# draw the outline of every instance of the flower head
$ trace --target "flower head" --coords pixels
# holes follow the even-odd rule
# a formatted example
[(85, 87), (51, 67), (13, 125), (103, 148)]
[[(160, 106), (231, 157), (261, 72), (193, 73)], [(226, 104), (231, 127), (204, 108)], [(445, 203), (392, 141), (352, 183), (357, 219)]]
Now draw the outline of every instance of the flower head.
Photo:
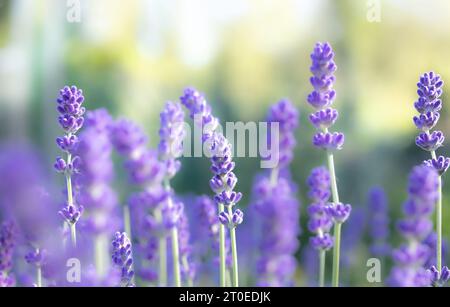
[(329, 205), (325, 207), (326, 212), (332, 217), (335, 223), (344, 223), (349, 217), (352, 209), (351, 205), (347, 204), (337, 203), (330, 203)]
[(441, 287), (445, 285), (446, 285), (450, 278), (450, 271), (448, 267), (444, 265), (440, 271), (434, 266), (432, 266), (428, 271), (431, 276), (432, 285), (435, 287)]
[[(278, 138), (279, 146), (278, 159), (280, 168), (287, 166), (293, 158), (293, 150), (296, 144), (295, 137), (295, 130), (298, 126), (299, 115), (297, 110), (290, 101), (286, 99), (282, 99), (277, 103), (271, 106), (268, 113), (267, 118), (268, 123), (279, 123), (279, 133)], [(274, 141), (269, 138), (269, 142)]]
[(444, 174), (446, 172), (450, 165), (450, 158), (442, 156), (439, 156), (439, 157), (427, 160), (424, 161), (424, 164), (430, 167), (433, 167), (438, 173), (440, 175)]
[(421, 75), (417, 84), (418, 89), (417, 93), (419, 97), (417, 101), (413, 104), (419, 113), (436, 112), (440, 111), (442, 104), (441, 100), (439, 99), (442, 94), (443, 81), (438, 74), (436, 74), (433, 72), (428, 72)]
[(121, 285), (127, 287), (134, 286), (132, 281), (134, 274), (134, 272), (132, 268), (133, 264), (132, 251), (131, 246), (131, 242), (125, 233), (116, 232), (112, 245), (113, 249), (112, 256), (113, 263), (120, 269), (121, 273)]
[(160, 137), (159, 150), (159, 155), (166, 165), (166, 177), (170, 179), (176, 174), (180, 167), (180, 162), (176, 159), (183, 153), (183, 140), (186, 133), (184, 127), (184, 112), (180, 103), (169, 102), (168, 101), (165, 105), (164, 109), (160, 115), (161, 123), (159, 133)]

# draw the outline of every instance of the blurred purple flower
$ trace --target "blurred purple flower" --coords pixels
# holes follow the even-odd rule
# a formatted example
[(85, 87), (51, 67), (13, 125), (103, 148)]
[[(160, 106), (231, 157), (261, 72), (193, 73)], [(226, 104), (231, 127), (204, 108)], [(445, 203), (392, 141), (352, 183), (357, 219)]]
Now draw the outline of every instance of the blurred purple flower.
[(369, 223), (369, 232), (371, 239), (371, 244), (370, 249), (372, 256), (379, 257), (387, 256), (390, 252), (391, 248), (388, 242), (389, 232), (389, 223), (388, 208), (387, 197), (382, 187), (374, 187), (369, 191), (367, 200), (368, 206), (367, 215)]
[(399, 232), (405, 237), (407, 243), (401, 245), (398, 249), (394, 250), (392, 256), (396, 265), (391, 271), (388, 284), (392, 286), (425, 286), (430, 285), (431, 280), (424, 267), (430, 253), (430, 249), (427, 245), (422, 243), (423, 239), (432, 232), (432, 228), (428, 220), (433, 209), (438, 196), (438, 174), (434, 169), (427, 166), (422, 165), (414, 167), (409, 177), (408, 191), (409, 197), (404, 207), (405, 219), (399, 221), (398, 228)]

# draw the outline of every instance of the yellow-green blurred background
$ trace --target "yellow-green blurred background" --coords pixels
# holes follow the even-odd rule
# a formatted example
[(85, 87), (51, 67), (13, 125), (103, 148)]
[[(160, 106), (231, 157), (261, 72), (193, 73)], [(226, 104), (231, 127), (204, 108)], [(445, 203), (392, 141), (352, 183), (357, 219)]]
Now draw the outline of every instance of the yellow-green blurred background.
[[(304, 182), (311, 168), (324, 163), (324, 157), (310, 145), (313, 130), (306, 117), (311, 110), (306, 101), (306, 95), (312, 90), (309, 81), (310, 53), (316, 41), (329, 41), (335, 49), (338, 68), (336, 85), (337, 97), (335, 106), (341, 114), (336, 128), (346, 134), (345, 148), (335, 156), (342, 200), (364, 209), (367, 191), (371, 185), (382, 185), (388, 192), (393, 220), (400, 214), (401, 205), (406, 196), (406, 182), (409, 169), (429, 156), (414, 146), (416, 131), (412, 121), (418, 76), (432, 69), (450, 84), (450, 2), (446, 0), (227, 0), (81, 0), (81, 22), (69, 22), (67, 16), (76, 1), (50, 0), (0, 0), (0, 141), (27, 140), (39, 148), (50, 169), (57, 150), (53, 140), (59, 133), (56, 119), (55, 100), (59, 89), (66, 84), (75, 84), (84, 90), (87, 109), (104, 107), (117, 117), (125, 116), (145, 126), (154, 146), (158, 141), (159, 113), (165, 100), (177, 100), (185, 86), (193, 85), (206, 94), (214, 112), (222, 121), (258, 121), (264, 118), (269, 105), (284, 97), (290, 98), (301, 111), (301, 122), (297, 135), (298, 145), (292, 169), (294, 178), (299, 185), (303, 219), (307, 202)], [(185, 164), (175, 182), (177, 191), (208, 194), (208, 162), (193, 160)], [(245, 193), (244, 206), (248, 201), (253, 177), (259, 170), (258, 159), (237, 159), (236, 173), (239, 179), (239, 189)], [(444, 86), (444, 105), (438, 128), (450, 136), (449, 101), (449, 87)], [(449, 183), (444, 178), (444, 212), (446, 221), (450, 219)], [(449, 223), (444, 223), (445, 235), (450, 236)], [(449, 152), (450, 146), (446, 145), (439, 153)], [(381, 14), (373, 21), (373, 12)], [(305, 230), (302, 239), (306, 242), (307, 234)]]

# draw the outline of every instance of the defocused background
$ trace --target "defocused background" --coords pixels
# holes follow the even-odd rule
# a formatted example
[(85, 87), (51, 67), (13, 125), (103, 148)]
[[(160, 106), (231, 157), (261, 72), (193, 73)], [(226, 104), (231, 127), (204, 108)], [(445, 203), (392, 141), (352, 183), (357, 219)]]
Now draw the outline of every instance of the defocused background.
[[(144, 126), (154, 146), (158, 141), (159, 113), (165, 100), (177, 100), (185, 86), (192, 85), (204, 92), (221, 121), (258, 121), (263, 119), (269, 105), (284, 97), (290, 98), (301, 112), (301, 123), (297, 135), (298, 145), (292, 169), (293, 176), (299, 187), (304, 228), (307, 203), (305, 181), (311, 168), (324, 163), (324, 156), (311, 146), (313, 129), (306, 118), (311, 111), (305, 100), (311, 89), (309, 82), (310, 53), (316, 41), (329, 41), (334, 47), (338, 66), (336, 87), (337, 93), (336, 106), (341, 116), (335, 128), (346, 135), (345, 148), (335, 156), (341, 199), (364, 211), (367, 191), (372, 185), (380, 185), (387, 190), (392, 220), (399, 216), (402, 203), (405, 199), (407, 175), (412, 166), (429, 157), (413, 144), (417, 132), (412, 122), (418, 76), (426, 71), (435, 70), (450, 84), (450, 2), (445, 0), (390, 0), (372, 1), (350, 0), (231, 0), (227, 1), (207, 0), (89, 0), (72, 1), (50, 0), (0, 0), (0, 143), (5, 144), (28, 143), (38, 152), (53, 181), (61, 180), (60, 176), (51, 173), (53, 159), (59, 153), (54, 141), (59, 132), (56, 118), (55, 101), (59, 89), (66, 84), (75, 84), (84, 90), (88, 110), (104, 106), (115, 116), (129, 118)], [(208, 183), (210, 175), (206, 159), (185, 159), (181, 173), (175, 180), (175, 189), (181, 193), (210, 193)], [(254, 158), (237, 159), (236, 173), (239, 179), (239, 188), (245, 195), (243, 206), (248, 202), (254, 175), (259, 172), (259, 160)], [(361, 255), (343, 277), (348, 284), (365, 284), (365, 238), (363, 234), (351, 254)], [(444, 87), (444, 105), (438, 128), (450, 136), (449, 89)], [(444, 220), (450, 219), (449, 181), (444, 179)], [(67, 18), (77, 1), (82, 4), (79, 22)], [(372, 11), (380, 4), (379, 20), (373, 20)], [(301, 243), (306, 246), (309, 235), (305, 228)], [(450, 224), (444, 222), (444, 233), (450, 237)], [(450, 153), (448, 143), (439, 153)], [(394, 232), (392, 243), (398, 243)], [(300, 248), (299, 259), (305, 258)]]

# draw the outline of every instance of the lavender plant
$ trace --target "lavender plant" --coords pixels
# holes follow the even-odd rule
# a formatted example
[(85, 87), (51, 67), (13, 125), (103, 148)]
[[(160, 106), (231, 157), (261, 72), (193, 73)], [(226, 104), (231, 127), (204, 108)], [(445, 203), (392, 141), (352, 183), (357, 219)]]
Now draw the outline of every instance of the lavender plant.
[(214, 175), (210, 182), (210, 186), (215, 194), (215, 201), (218, 207), (219, 217), (221, 223), (220, 232), (220, 285), (225, 286), (226, 265), (225, 242), (225, 227), (227, 224), (230, 234), (231, 250), (232, 256), (233, 286), (237, 287), (239, 285), (238, 274), (238, 267), (235, 229), (243, 220), (243, 215), (242, 211), (238, 209), (233, 211), (234, 206), (238, 203), (242, 195), (233, 191), (237, 183), (237, 179), (233, 172), (235, 164), (232, 160), (232, 154), (231, 145), (223, 135), (223, 134), (217, 131), (218, 121), (211, 113), (211, 108), (202, 94), (191, 88), (187, 88), (180, 99), (183, 105), (190, 111), (190, 115), (196, 125), (202, 129), (202, 141), (207, 144), (211, 154), (211, 160), (212, 164), (211, 169)]
[(332, 285), (336, 288), (339, 284), (339, 267), (341, 230), (342, 224), (349, 216), (351, 209), (350, 205), (340, 203), (335, 172), (333, 151), (342, 149), (344, 142), (344, 134), (337, 132), (329, 132), (329, 128), (334, 124), (338, 117), (338, 111), (330, 107), (336, 96), (333, 86), (335, 79), (334, 73), (337, 67), (334, 61), (334, 53), (329, 43), (319, 43), (316, 44), (311, 56), (312, 64), (310, 68), (313, 76), (309, 79), (314, 89), (307, 97), (308, 103), (316, 109), (315, 113), (311, 114), (309, 118), (311, 122), (318, 131), (313, 138), (313, 144), (318, 148), (326, 151), (331, 181), (332, 201), (328, 209), (335, 222), (334, 233), (333, 267), (332, 276)]
[(42, 269), (47, 259), (47, 254), (46, 250), (38, 248), (37, 248), (25, 255), (25, 259), (27, 263), (32, 265), (35, 267), (36, 271), (36, 282), (35, 286), (37, 287), (41, 287), (43, 286), (42, 275)]
[(173, 210), (173, 192), (170, 185), (170, 180), (173, 178), (180, 168), (181, 164), (177, 159), (183, 153), (183, 140), (185, 136), (184, 121), (184, 112), (180, 103), (167, 102), (163, 110), (160, 115), (161, 126), (159, 132), (160, 137), (159, 150), (160, 159), (162, 160), (165, 166), (164, 186), (168, 195), (167, 202), (168, 200), (167, 212), (173, 215), (173, 224), (170, 231), (172, 245), (173, 269), (175, 280), (175, 286), (181, 287), (180, 258), (178, 226), (177, 228), (178, 220), (181, 215), (177, 210)]
[(15, 284), (15, 280), (14, 275), (10, 272), (12, 268), (13, 262), (14, 249), (16, 244), (15, 227), (13, 221), (5, 221), (0, 226), (0, 287), (13, 287)]
[(134, 287), (133, 279), (134, 275), (134, 272), (132, 268), (133, 262), (131, 242), (126, 233), (116, 232), (112, 244), (113, 249), (112, 256), (113, 263), (118, 267), (121, 272), (121, 286), (126, 287)]
[(265, 235), (261, 236), (259, 246), (261, 250), (261, 256), (257, 263), (258, 285), (275, 286), (290, 286), (294, 284), (293, 277), (296, 267), (296, 261), (294, 255), (299, 245), (297, 237), (300, 233), (299, 216), (299, 204), (295, 194), (295, 185), (289, 177), (289, 166), (294, 156), (293, 151), (296, 145), (295, 136), (295, 131), (298, 126), (298, 111), (289, 100), (283, 99), (270, 107), (266, 119), (270, 127), (275, 123), (278, 127), (277, 140), (271, 140), (269, 131), (268, 136), (269, 144), (273, 145), (273, 142), (279, 142), (278, 151), (274, 154), (278, 155), (278, 165), (271, 169), (269, 175), (258, 178), (254, 187), (254, 206), (258, 215), (258, 220), (265, 231)]
[(448, 168), (450, 164), (450, 158), (442, 156), (437, 157), (436, 150), (442, 146), (445, 138), (443, 132), (438, 130), (432, 131), (438, 121), (440, 116), (439, 112), (442, 107), (442, 102), (440, 98), (442, 92), (443, 81), (439, 75), (431, 71), (420, 76), (417, 86), (418, 99), (414, 104), (415, 109), (421, 114), (414, 116), (413, 120), (416, 126), (421, 132), (416, 138), (416, 145), (426, 151), (431, 152), (431, 159), (424, 161), (425, 164), (435, 168), (439, 175), (438, 181), (439, 185), (438, 190), (438, 196), (436, 206), (436, 230), (437, 236), (436, 253), (437, 269), (440, 271), (442, 267), (442, 180), (441, 178)]
[(372, 242), (370, 249), (372, 255), (379, 258), (387, 256), (390, 252), (391, 248), (388, 242), (389, 232), (389, 226), (388, 207), (387, 198), (383, 188), (379, 187), (373, 187), (368, 194), (368, 209), (369, 231)]
[(439, 179), (438, 174), (435, 169), (424, 165), (414, 167), (409, 177), (408, 192), (409, 196), (403, 207), (405, 218), (399, 221), (397, 225), (398, 230), (407, 241), (394, 251), (392, 255), (395, 265), (391, 272), (387, 283), (392, 286), (429, 286), (431, 282), (430, 275), (424, 267), (427, 258), (430, 251), (428, 246), (422, 242), (426, 236), (430, 234), (433, 226), (430, 217), (434, 209), (435, 203), (439, 196)]
[(323, 287), (325, 283), (325, 270), (326, 252), (333, 247), (334, 242), (333, 238), (329, 233), (333, 225), (333, 220), (326, 209), (328, 201), (330, 197), (330, 184), (331, 186), (329, 171), (324, 167), (318, 167), (312, 170), (307, 182), (310, 189), (308, 195), (312, 202), (308, 208), (308, 213), (310, 216), (308, 226), (308, 230), (316, 235), (310, 239), (311, 246), (319, 252), (319, 286)]
[(66, 135), (56, 138), (56, 142), (59, 148), (66, 154), (66, 158), (61, 157), (57, 157), (54, 167), (59, 172), (64, 174), (66, 178), (67, 196), (67, 201), (66, 205), (59, 213), (66, 221), (70, 229), (72, 245), (76, 247), (76, 224), (82, 213), (83, 207), (76, 204), (73, 197), (72, 182), (72, 174), (77, 172), (80, 161), (79, 156), (73, 156), (79, 141), (76, 134), (83, 125), (85, 109), (83, 106), (84, 98), (82, 91), (75, 86), (65, 86), (59, 93), (57, 100), (57, 110), (59, 113), (58, 122)]

